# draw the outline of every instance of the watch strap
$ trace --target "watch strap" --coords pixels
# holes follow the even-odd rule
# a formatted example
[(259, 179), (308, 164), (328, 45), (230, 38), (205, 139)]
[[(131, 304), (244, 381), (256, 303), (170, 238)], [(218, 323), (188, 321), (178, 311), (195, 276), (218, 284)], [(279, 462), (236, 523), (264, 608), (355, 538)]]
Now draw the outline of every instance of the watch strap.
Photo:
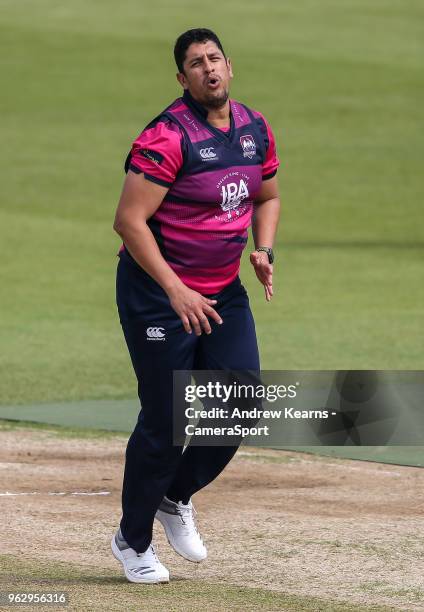
[(268, 256), (268, 260), (271, 265), (274, 261), (274, 254), (272, 248), (268, 247), (264, 247), (260, 246), (261, 247), (257, 247), (255, 250), (259, 252), (266, 252)]

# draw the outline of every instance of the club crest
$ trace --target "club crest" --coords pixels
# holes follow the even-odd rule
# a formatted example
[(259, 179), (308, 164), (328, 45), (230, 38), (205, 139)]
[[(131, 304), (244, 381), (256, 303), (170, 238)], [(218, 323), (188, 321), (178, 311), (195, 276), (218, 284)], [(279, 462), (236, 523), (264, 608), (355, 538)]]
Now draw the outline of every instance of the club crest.
[(250, 135), (245, 135), (240, 137), (240, 141), (243, 152), (243, 156), (251, 159), (256, 153), (256, 145), (254, 140), (252, 136)]

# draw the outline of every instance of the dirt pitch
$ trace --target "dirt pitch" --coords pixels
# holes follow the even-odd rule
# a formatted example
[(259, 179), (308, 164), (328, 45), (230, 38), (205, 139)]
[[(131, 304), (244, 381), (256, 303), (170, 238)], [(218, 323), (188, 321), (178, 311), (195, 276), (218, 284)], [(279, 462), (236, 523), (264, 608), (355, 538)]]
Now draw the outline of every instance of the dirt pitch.
[(120, 436), (76, 437), (54, 431), (12, 427), (0, 430), (0, 505), (3, 528), (0, 543), (0, 590), (67, 590), (70, 595), (70, 609), (134, 610), (138, 609), (205, 610), (424, 610), (424, 469), (420, 469), (258, 449), (242, 449), (219, 478), (194, 498), (200, 528), (209, 549), (209, 560), (198, 565), (184, 561), (169, 548), (160, 525), (154, 527), (160, 558), (171, 571), (171, 584), (163, 586), (130, 585), (124, 580), (120, 566), (110, 554), (109, 543), (120, 517), (120, 496), (126, 439)]

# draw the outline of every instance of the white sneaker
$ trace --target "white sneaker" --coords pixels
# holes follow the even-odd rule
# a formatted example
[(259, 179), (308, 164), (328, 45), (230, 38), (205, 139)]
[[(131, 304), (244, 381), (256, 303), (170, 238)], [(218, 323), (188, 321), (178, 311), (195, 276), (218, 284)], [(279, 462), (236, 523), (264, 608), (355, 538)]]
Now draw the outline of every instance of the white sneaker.
[(187, 560), (194, 562), (199, 562), (203, 560), (207, 557), (207, 550), (198, 532), (194, 518), (195, 511), (191, 501), (186, 506), (182, 502), (176, 503), (164, 497), (156, 513), (156, 518), (160, 521), (164, 528), (168, 541), (175, 551)]
[(143, 553), (138, 553), (127, 544), (123, 537), (120, 528), (112, 539), (111, 544), (112, 552), (115, 558), (122, 563), (126, 577), (130, 582), (141, 583), (165, 583), (169, 582), (169, 572), (160, 562), (152, 545)]

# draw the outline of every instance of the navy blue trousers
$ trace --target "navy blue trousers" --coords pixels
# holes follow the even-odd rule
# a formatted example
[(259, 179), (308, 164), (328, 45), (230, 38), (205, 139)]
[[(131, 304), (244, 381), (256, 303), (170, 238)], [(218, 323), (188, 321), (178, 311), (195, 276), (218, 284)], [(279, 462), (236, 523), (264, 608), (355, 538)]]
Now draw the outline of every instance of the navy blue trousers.
[[(187, 503), (192, 495), (216, 478), (235, 454), (238, 446), (187, 446), (184, 452), (181, 446), (173, 445), (172, 419), (173, 413), (173, 370), (248, 370), (259, 371), (259, 357), (254, 323), (246, 291), (238, 278), (216, 295), (210, 297), (217, 300), (215, 308), (224, 322), (221, 326), (211, 320), (212, 334), (199, 336), (185, 332), (180, 319), (172, 308), (165, 292), (152, 278), (143, 271), (127, 252), (122, 251), (117, 270), (117, 304), (121, 324), (138, 383), (138, 392), (141, 408), (137, 423), (127, 445), (122, 497), (122, 511), (121, 530), (128, 544), (138, 552), (144, 552), (151, 543), (154, 517), (164, 495), (176, 501)], [(154, 339), (158, 328), (165, 340)]]

